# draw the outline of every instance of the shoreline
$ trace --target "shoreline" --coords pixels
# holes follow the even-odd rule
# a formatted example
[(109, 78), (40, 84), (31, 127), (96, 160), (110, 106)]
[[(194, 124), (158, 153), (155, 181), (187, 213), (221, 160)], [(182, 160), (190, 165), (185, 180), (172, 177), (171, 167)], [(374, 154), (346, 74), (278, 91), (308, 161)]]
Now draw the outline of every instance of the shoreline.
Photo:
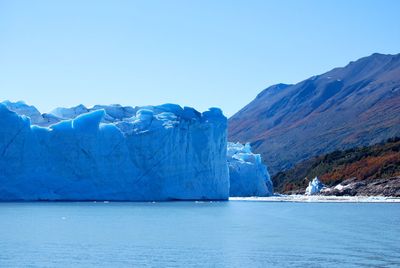
[(400, 203), (400, 197), (371, 196), (327, 196), (315, 195), (311, 196), (303, 195), (276, 195), (268, 197), (230, 197), (228, 201), (236, 201), (259, 202), (283, 202), (306, 203)]
[(34, 203), (43, 204), (72, 203), (100, 204), (119, 203), (172, 203), (187, 202), (202, 203), (225, 202), (272, 202), (270, 203), (279, 202), (306, 203), (400, 203), (400, 197), (370, 196), (332, 196), (314, 195), (310, 196), (304, 195), (277, 195), (265, 197), (230, 197), (229, 199), (219, 200), (168, 200), (146, 201), (109, 200), (14, 200), (0, 201), (0, 204), (9, 203)]

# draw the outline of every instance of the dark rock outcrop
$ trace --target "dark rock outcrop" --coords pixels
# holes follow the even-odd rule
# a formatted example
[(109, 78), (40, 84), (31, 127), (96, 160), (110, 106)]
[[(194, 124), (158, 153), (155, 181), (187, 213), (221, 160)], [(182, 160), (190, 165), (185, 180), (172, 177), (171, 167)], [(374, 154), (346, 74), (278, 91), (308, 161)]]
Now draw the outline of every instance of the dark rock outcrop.
[(323, 189), (320, 193), (322, 195), (348, 196), (383, 196), (400, 197), (400, 177), (394, 177), (392, 178), (373, 179), (367, 180), (357, 180), (356, 178), (348, 179), (337, 185), (336, 186)]

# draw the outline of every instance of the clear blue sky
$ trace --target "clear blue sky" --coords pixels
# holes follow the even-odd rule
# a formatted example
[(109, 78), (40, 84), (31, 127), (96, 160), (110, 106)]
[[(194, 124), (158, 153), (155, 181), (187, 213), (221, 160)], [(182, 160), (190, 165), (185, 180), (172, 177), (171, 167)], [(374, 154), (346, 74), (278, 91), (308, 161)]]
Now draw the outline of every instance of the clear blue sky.
[(57, 106), (70, 106), (82, 103), (86, 105), (119, 103), (133, 106), (171, 102), (192, 106), (201, 110), (214, 106), (221, 107), (229, 117), (249, 102), (263, 89), (270, 85), (281, 82), (294, 83), (337, 66), (342, 66), (353, 60), (376, 52), (394, 54), (400, 52), (400, 1), (364, 0), (322, 1), (318, 0), (268, 1), (216, 1), (212, 0), (158, 1), (108, 1), (70, 0), (62, 1), (0, 0), (0, 100), (23, 100), (38, 107), (43, 113)]

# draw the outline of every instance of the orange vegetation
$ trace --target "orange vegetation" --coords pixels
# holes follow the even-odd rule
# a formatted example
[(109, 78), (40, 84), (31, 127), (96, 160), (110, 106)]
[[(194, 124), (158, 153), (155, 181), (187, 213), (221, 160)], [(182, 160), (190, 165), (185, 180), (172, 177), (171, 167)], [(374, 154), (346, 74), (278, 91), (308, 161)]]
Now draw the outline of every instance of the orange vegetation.
[[(385, 168), (389, 168), (392, 166), (400, 165), (400, 152), (391, 152), (386, 154), (378, 156), (369, 156), (355, 162), (337, 167), (330, 172), (326, 173), (321, 176), (321, 181), (328, 184), (345, 179), (352, 178), (356, 178), (360, 180), (368, 179), (372, 179), (377, 177), (385, 173)], [(393, 175), (400, 175), (399, 172), (397, 172)]]

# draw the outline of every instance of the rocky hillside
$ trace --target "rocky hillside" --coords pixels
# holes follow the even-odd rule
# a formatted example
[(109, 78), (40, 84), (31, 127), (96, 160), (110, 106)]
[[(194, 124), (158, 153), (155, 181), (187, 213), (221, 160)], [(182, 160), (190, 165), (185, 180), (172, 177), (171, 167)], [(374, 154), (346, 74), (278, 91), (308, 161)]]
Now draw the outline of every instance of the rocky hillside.
[[(400, 195), (400, 138), (393, 138), (373, 146), (359, 147), (341, 151), (337, 151), (310, 159), (297, 164), (292, 168), (286, 171), (277, 173), (273, 178), (273, 181), (276, 191), (282, 193), (304, 193), (309, 181), (316, 176), (327, 186), (330, 187), (340, 184), (345, 185), (353, 184), (353, 188), (356, 187), (361, 188), (356, 191), (349, 188), (347, 194), (355, 195), (362, 190), (365, 196), (371, 191), (377, 191), (379, 185), (385, 186), (390, 185), (391, 190), (398, 189)], [(336, 191), (329, 194), (340, 194), (340, 191)], [(370, 194), (380, 194), (378, 192)]]
[(261, 92), (254, 100), (229, 119), (229, 141), (250, 142), (255, 152), (260, 153), (273, 174), (291, 167), (295, 164), (311, 157), (339, 150), (360, 146), (372, 145), (400, 134), (400, 54), (391, 55), (374, 54), (368, 57), (362, 58), (341, 68), (336, 68), (324, 74), (312, 77), (294, 85), (279, 84), (270, 87)]

